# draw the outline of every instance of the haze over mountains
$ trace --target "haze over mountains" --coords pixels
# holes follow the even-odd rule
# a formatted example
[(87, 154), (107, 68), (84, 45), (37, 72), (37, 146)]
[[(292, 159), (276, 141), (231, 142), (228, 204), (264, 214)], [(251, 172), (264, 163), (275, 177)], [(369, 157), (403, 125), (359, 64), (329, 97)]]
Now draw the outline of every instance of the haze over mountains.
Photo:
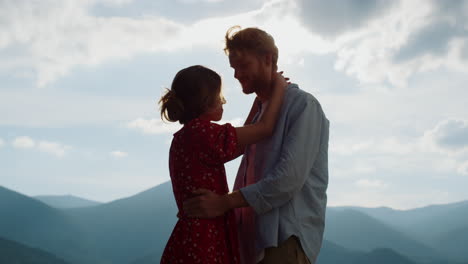
[[(132, 264), (158, 263), (163, 249), (175, 223), (177, 210), (172, 194), (172, 186), (168, 182), (130, 197), (103, 204), (95, 203), (77, 198), (59, 196), (49, 197), (29, 197), (0, 186), (0, 234), (1, 250), (13, 242), (16, 248), (21, 248), (17, 257), (24, 256), (24, 252), (38, 250), (64, 263), (89, 264), (93, 263)], [(402, 211), (389, 208), (334, 207), (328, 208), (324, 243), (318, 264), (347, 263), (364, 264), (368, 263), (437, 264), (457, 264), (468, 263), (468, 201), (453, 204), (432, 206), (410, 210)], [(81, 203), (80, 208), (75, 207)]]
[(93, 201), (85, 199), (71, 195), (60, 195), (56, 196), (50, 195), (51, 196), (44, 195), (42, 196), (34, 196), (33, 198), (37, 199), (50, 206), (56, 208), (61, 208), (65, 209), (70, 208), (75, 208), (88, 207), (98, 205), (102, 204), (99, 202)]

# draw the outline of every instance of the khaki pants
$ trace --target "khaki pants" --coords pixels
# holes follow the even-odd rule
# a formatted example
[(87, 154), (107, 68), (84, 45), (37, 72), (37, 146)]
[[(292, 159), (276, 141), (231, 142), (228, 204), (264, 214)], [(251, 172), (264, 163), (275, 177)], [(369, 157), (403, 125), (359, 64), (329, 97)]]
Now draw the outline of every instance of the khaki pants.
[(285, 241), (281, 243), (278, 247), (274, 247), (266, 248), (264, 258), (257, 264), (311, 264), (304, 252), (300, 244), (299, 239), (295, 236), (291, 236)]

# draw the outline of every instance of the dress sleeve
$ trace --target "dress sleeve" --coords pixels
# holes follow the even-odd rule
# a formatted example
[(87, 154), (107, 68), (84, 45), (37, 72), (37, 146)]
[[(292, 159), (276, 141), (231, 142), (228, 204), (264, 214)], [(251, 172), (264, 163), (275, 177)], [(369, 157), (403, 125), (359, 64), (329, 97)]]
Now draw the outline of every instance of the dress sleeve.
[(205, 130), (205, 135), (201, 138), (203, 138), (201, 147), (202, 151), (200, 158), (201, 158), (202, 162), (209, 164), (223, 164), (237, 157), (237, 136), (235, 128), (229, 123), (221, 125), (210, 123)]

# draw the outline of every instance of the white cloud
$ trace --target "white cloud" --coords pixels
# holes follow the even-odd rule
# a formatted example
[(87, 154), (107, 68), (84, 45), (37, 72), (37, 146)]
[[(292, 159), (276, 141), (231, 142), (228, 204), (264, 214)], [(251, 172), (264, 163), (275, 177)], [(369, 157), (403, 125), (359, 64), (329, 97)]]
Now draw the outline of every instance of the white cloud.
[(99, 3), (103, 3), (109, 5), (114, 5), (118, 6), (130, 3), (134, 1), (135, 0), (93, 0), (94, 2)]
[(460, 119), (448, 119), (438, 123), (435, 127), (425, 132), (423, 136), (421, 141), (424, 147), (430, 150), (434, 151), (438, 151), (442, 153), (457, 154), (463, 152), (468, 151), (468, 120)]
[(181, 125), (178, 123), (163, 122), (161, 119), (149, 119), (139, 118), (126, 124), (128, 128), (138, 129), (142, 131), (143, 133), (148, 134), (157, 134), (174, 133), (181, 128)]
[(39, 151), (54, 155), (60, 158), (64, 156), (65, 156), (67, 150), (68, 150), (72, 147), (64, 145), (63, 145), (59, 143), (46, 141), (40, 141), (37, 146)]
[[(174, 133), (183, 127), (177, 122), (165, 122), (160, 119), (149, 119), (139, 118), (126, 124), (126, 127), (139, 130), (146, 134), (163, 134)], [(241, 118), (235, 118), (228, 120), (221, 120), (215, 123), (222, 124), (229, 123), (235, 127), (242, 126), (245, 120)]]
[(12, 143), (15, 148), (19, 148), (26, 149), (35, 147), (36, 144), (34, 140), (31, 138), (27, 136), (22, 136), (20, 137), (16, 137)]
[(339, 155), (351, 155), (368, 150), (374, 143), (373, 141), (364, 141), (366, 142), (353, 143), (355, 142), (348, 144), (343, 142), (337, 143), (339, 142), (331, 142), (330, 144), (329, 151)]
[(37, 82), (39, 86), (43, 86), (66, 74), (76, 65), (96, 65), (110, 60), (125, 59), (146, 52), (153, 52), (171, 48), (170, 39), (179, 32), (181, 26), (163, 18), (153, 17), (146, 17), (138, 19), (119, 17), (93, 17), (88, 13), (88, 9), (94, 1), (66, 1), (1, 1), (0, 6), (0, 14), (4, 22), (0, 26), (2, 33), (0, 40), (0, 48), (16, 47), (20, 51), (14, 59), (3, 59), (0, 68), (33, 68), (37, 73)]
[(55, 142), (45, 141), (41, 141), (37, 142), (33, 139), (30, 137), (26, 136), (22, 136), (20, 137), (16, 137), (12, 143), (15, 148), (28, 149), (36, 149), (42, 152), (48, 153), (58, 157), (62, 157), (67, 153), (65, 152), (71, 148), (72, 147)]
[(1, 137), (0, 140), (0, 147), (3, 147), (4, 145), (5, 144), (3, 139)]
[(224, 0), (178, 0), (179, 2), (186, 3), (192, 3), (190, 4), (202, 2), (203, 4), (203, 2), (212, 3), (216, 3), (226, 1)]
[(356, 182), (356, 184), (357, 186), (363, 188), (383, 188), (387, 186), (387, 184), (379, 180), (367, 179), (361, 179)]
[[(468, 71), (468, 60), (464, 54), (468, 40), (468, 13), (459, 10), (468, 10), (468, 2), (457, 1), (450, 4), (444, 4), (439, 1), (401, 1), (389, 3), (385, 1), (362, 1), (358, 3), (351, 1), (344, 4), (338, 1), (330, 1), (326, 2), (297, 0), (299, 18), (308, 29), (312, 35), (319, 35), (330, 41), (329, 45), (337, 55), (336, 69), (356, 78), (363, 83), (389, 83), (393, 86), (402, 87), (406, 86), (408, 78), (416, 73), (430, 71), (441, 67), (462, 72)], [(329, 15), (340, 11), (340, 15)]]
[[(42, 87), (67, 74), (77, 65), (94, 66), (107, 62), (127, 59), (140, 54), (185, 49), (191, 49), (195, 46), (211, 47), (222, 52), (224, 32), (233, 25), (258, 26), (267, 30), (275, 36), (285, 59), (304, 50), (319, 52), (331, 52), (330, 43), (315, 35), (308, 34), (307, 30), (295, 19), (293, 14), (283, 13), (284, 9), (291, 10), (291, 5), (284, 1), (269, 1), (260, 9), (236, 15), (204, 19), (186, 26), (161, 17), (147, 16), (134, 18), (126, 17), (95, 17), (89, 12), (89, 8), (98, 1), (54, 1), (50, 0), (39, 3), (34, 1), (23, 1), (13, 4), (13, 1), (1, 2), (0, 7), (0, 14), (5, 22), (0, 28), (3, 33), (0, 37), (0, 49), (15, 47), (16, 56), (2, 57), (0, 68), (9, 69), (15, 73), (33, 70), (37, 76), (37, 84)], [(109, 1), (103, 3), (124, 4), (129, 1)]]
[(110, 154), (112, 157), (119, 158), (124, 158), (128, 156), (128, 154), (129, 153), (125, 152), (119, 150), (114, 151), (110, 152)]
[(97, 124), (101, 125), (124, 120), (128, 120), (143, 113), (147, 113), (154, 112), (154, 100), (151, 98), (127, 98), (123, 97), (92, 95), (85, 95), (73, 93), (69, 94), (64, 94), (51, 91), (34, 89), (33, 90), (3, 91), (0, 88), (0, 125), (28, 127), (48, 127), (91, 124)]
[[(271, 0), (265, 2), (262, 8), (236, 15), (204, 19), (186, 26), (161, 17), (147, 16), (134, 18), (124, 17), (95, 17), (89, 11), (90, 7), (100, 1), (48, 1), (39, 3), (34, 1), (3, 1), (0, 5), (0, 14), (5, 22), (0, 28), (4, 33), (0, 38), (0, 48), (16, 47), (19, 56), (2, 58), (0, 68), (21, 69), (33, 69), (37, 74), (37, 85), (43, 86), (69, 73), (72, 68), (78, 65), (92, 66), (106, 62), (130, 58), (139, 54), (191, 48), (198, 45), (222, 50), (224, 32), (232, 25), (257, 26), (266, 30), (274, 36), (280, 49), (280, 59), (286, 62), (300, 60), (305, 52), (317, 54), (337, 53), (336, 69), (356, 78), (362, 83), (389, 83), (395, 86), (405, 86), (409, 77), (414, 73), (425, 72), (442, 67), (462, 71), (468, 71), (468, 59), (463, 59), (468, 41), (466, 34), (468, 22), (467, 15), (459, 11), (455, 19), (449, 15), (459, 9), (468, 10), (468, 4), (446, 8), (446, 13), (441, 13), (438, 1), (402, 1), (389, 4), (384, 1), (352, 2), (345, 5), (337, 1), (332, 2)], [(130, 0), (103, 0), (102, 3), (117, 5), (128, 4)], [(437, 39), (436, 43), (425, 39), (434, 37), (432, 31), (439, 33), (450, 32)], [(334, 15), (327, 15), (327, 12), (342, 12), (338, 21)], [(408, 60), (396, 60), (402, 52)], [(436, 25), (442, 24), (447, 26), (446, 31)], [(304, 23), (303, 19), (312, 20)], [(319, 14), (310, 16), (311, 12)]]
[(459, 164), (458, 169), (457, 167), (457, 171), (459, 174), (466, 175), (468, 176), (468, 160), (466, 161), (465, 161)]
[(245, 119), (239, 117), (237, 118), (230, 119), (228, 120), (224, 120), (224, 119), (217, 122), (215, 123), (222, 124), (230, 123), (232, 126), (237, 127), (243, 126)]

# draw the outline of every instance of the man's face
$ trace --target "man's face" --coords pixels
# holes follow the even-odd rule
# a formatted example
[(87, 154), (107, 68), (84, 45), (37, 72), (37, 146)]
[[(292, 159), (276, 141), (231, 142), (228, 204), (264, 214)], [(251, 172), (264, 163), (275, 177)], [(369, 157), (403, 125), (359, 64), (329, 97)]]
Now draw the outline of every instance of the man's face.
[(260, 57), (250, 52), (237, 52), (230, 54), (229, 59), (230, 65), (234, 70), (234, 76), (240, 83), (245, 94), (250, 94), (258, 91), (258, 89), (270, 84), (271, 76), (271, 63), (268, 63), (265, 58)]

